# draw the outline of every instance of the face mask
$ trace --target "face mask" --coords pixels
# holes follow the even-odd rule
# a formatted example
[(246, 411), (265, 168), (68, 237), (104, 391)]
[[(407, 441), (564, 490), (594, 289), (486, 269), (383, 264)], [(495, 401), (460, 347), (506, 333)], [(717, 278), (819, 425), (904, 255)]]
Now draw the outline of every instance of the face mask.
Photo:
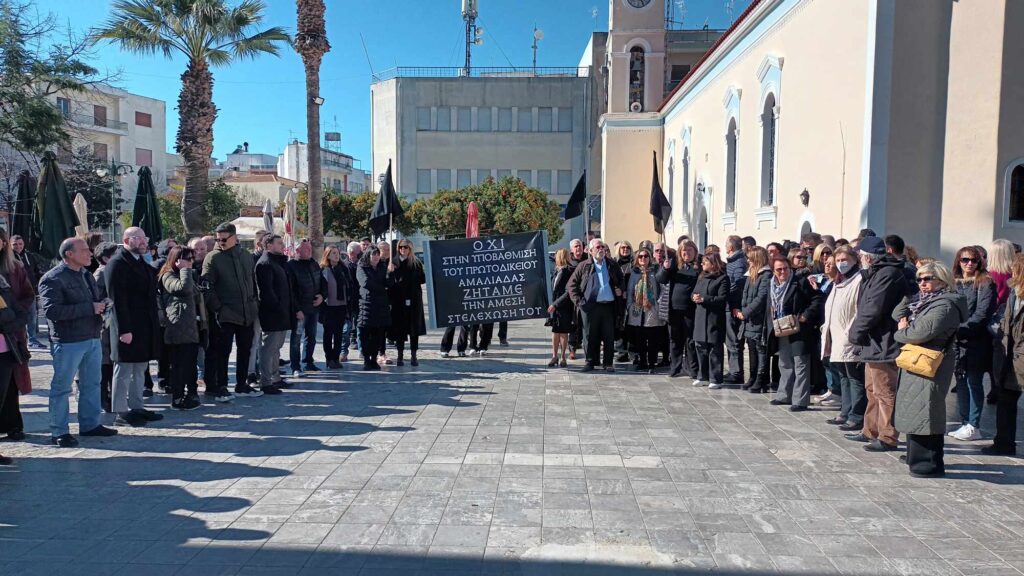
[(147, 252), (142, 256), (145, 262), (150, 263), (153, 261), (152, 255), (151, 254)]
[(843, 260), (836, 263), (837, 268), (841, 274), (845, 275), (853, 268), (853, 264), (852, 264), (847, 261)]

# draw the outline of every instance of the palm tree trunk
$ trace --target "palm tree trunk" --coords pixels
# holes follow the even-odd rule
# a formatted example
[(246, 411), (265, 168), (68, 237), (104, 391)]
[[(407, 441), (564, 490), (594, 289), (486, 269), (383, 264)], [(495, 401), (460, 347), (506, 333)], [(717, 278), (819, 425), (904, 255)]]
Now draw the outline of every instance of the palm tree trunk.
[(306, 78), (307, 133), (307, 146), (309, 217), (308, 225), (310, 238), (315, 258), (319, 258), (323, 245), (323, 211), (320, 148), (319, 106), (313, 100), (320, 96), (319, 70), (323, 56), (331, 49), (327, 39), (324, 15), (326, 6), (323, 0), (297, 0), (297, 32), (294, 44), (303, 61)]
[(188, 235), (210, 234), (206, 223), (206, 202), (208, 183), (208, 174), (213, 148), (213, 126), (218, 111), (212, 100), (213, 78), (206, 61), (191, 61), (181, 77), (182, 87), (178, 100), (179, 124), (175, 149), (182, 155), (187, 172), (185, 189), (182, 201), (182, 220)]

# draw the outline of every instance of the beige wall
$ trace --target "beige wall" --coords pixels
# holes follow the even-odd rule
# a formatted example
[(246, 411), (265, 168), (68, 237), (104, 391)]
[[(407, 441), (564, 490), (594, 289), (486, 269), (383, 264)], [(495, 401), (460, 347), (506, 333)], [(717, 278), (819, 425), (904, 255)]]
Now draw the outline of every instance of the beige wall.
[[(607, 122), (614, 119), (614, 114), (604, 117), (603, 165), (605, 170), (601, 236), (609, 242), (628, 240), (635, 246), (642, 240), (655, 238), (652, 218), (649, 211), (652, 169), (652, 151), (659, 150), (663, 142), (664, 134), (661, 126), (609, 127)], [(649, 119), (654, 120), (655, 114), (648, 114)]]
[(1005, 20), (1001, 26), (1004, 42), (1002, 53), (1002, 66), (998, 148), (998, 162), (996, 168), (995, 220), (997, 224), (997, 237), (1007, 238), (1024, 245), (1024, 223), (1005, 223), (1004, 195), (1009, 166), (1024, 161), (1024, 86), (1024, 77), (1021, 73), (1024, 54), (1024, 36), (1021, 31), (1024, 20), (1024, 3), (1016, 0), (1005, 0)]

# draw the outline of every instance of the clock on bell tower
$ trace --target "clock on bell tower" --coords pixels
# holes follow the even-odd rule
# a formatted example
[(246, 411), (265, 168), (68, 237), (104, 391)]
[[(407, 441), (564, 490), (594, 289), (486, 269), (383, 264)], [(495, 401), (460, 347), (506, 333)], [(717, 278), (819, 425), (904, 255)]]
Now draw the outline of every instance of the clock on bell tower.
[(608, 60), (608, 113), (638, 113), (655, 111), (664, 96), (665, 76), (665, 46), (666, 42), (665, 21), (665, 0), (609, 0), (610, 21), (606, 52)]

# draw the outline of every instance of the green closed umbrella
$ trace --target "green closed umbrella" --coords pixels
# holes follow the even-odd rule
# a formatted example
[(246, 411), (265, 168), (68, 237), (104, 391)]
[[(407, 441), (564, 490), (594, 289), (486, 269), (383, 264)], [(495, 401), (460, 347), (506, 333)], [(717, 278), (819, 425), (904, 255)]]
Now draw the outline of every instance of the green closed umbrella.
[(163, 240), (161, 222), (150, 168), (144, 165), (138, 172), (138, 187), (133, 212), (132, 224), (143, 229), (151, 243), (158, 243)]
[(28, 170), (22, 170), (17, 179), (17, 190), (11, 218), (11, 235), (20, 235), (25, 241), (31, 251), (36, 251), (37, 240), (33, 231), (33, 198), (37, 183)]
[(75, 227), (79, 225), (78, 217), (75, 213), (54, 153), (47, 150), (43, 155), (41, 172), (39, 177), (33, 214), (33, 222), (37, 223), (40, 236), (39, 252), (42, 257), (50, 260), (59, 258), (58, 249), (63, 240), (75, 236)]

